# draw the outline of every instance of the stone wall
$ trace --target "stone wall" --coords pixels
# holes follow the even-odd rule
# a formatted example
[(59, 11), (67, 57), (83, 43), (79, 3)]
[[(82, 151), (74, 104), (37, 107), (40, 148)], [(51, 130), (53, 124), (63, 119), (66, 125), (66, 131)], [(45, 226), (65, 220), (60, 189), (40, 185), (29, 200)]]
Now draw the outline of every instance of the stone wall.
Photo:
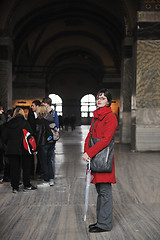
[(153, 150), (160, 150), (160, 50), (159, 52), (160, 46), (160, 40), (137, 40), (137, 65), (136, 88), (136, 150), (142, 151)]

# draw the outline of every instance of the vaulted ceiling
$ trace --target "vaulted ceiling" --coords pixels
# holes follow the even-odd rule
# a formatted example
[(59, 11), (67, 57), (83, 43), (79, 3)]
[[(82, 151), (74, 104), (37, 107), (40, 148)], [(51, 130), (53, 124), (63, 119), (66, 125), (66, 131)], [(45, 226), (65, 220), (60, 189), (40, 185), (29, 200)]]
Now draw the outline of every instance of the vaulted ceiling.
[(77, 74), (85, 74), (97, 81), (101, 81), (105, 73), (113, 72), (118, 73), (120, 72), (122, 44), (124, 37), (133, 35), (134, 29), (134, 24), (139, 1), (131, 0), (113, 0), (111, 1), (101, 0), (28, 0), (1, 0), (0, 5), (0, 32), (1, 36), (10, 36), (13, 42), (13, 66), (14, 74), (28, 74), (33, 77), (44, 77), (49, 84), (54, 79), (61, 79), (62, 74)]

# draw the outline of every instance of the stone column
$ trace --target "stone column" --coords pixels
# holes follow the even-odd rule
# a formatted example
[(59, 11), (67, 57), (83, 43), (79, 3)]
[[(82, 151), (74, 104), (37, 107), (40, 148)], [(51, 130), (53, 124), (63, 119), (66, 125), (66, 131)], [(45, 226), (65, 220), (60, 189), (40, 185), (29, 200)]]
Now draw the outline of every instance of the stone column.
[(119, 125), (120, 129), (120, 142), (123, 143), (130, 143), (131, 141), (131, 101), (132, 81), (132, 71), (133, 67), (132, 50), (132, 42), (133, 42), (132, 38), (129, 38), (129, 37), (125, 39), (123, 45), (122, 69), (121, 78), (121, 84), (120, 103), (120, 121)]
[(136, 56), (135, 63), (135, 97), (133, 93), (133, 113), (135, 124), (135, 150), (140, 151), (155, 151), (160, 150), (160, 13), (159, 11), (155, 12), (156, 11), (148, 12), (140, 11), (137, 15), (137, 39), (135, 45)]
[(0, 37), (0, 101), (2, 105), (3, 105), (5, 110), (12, 108), (12, 60), (11, 47), (11, 43), (10, 38), (6, 37)]

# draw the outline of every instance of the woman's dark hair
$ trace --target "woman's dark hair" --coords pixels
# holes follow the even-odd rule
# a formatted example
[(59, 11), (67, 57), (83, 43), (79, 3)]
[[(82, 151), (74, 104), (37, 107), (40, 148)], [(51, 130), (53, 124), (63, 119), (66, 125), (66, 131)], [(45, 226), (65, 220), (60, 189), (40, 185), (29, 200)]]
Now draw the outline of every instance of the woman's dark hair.
[(112, 98), (112, 96), (108, 89), (102, 88), (104, 89), (99, 90), (97, 94), (97, 96), (101, 96), (103, 92), (104, 94), (104, 96), (106, 96), (108, 100), (109, 103), (108, 106), (111, 106)]
[(14, 110), (12, 109), (8, 109), (7, 111), (7, 115), (10, 115), (12, 118)]

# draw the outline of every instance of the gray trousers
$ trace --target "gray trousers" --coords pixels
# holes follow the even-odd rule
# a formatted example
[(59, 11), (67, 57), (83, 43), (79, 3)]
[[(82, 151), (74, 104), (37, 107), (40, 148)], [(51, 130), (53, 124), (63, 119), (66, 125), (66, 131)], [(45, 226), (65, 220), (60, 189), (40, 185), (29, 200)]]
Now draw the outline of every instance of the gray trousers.
[(111, 230), (112, 226), (112, 212), (113, 208), (112, 197), (112, 188), (111, 183), (97, 183), (96, 185), (96, 189), (98, 194), (97, 201), (96, 214), (97, 212), (97, 222), (96, 226), (102, 229), (107, 230)]

